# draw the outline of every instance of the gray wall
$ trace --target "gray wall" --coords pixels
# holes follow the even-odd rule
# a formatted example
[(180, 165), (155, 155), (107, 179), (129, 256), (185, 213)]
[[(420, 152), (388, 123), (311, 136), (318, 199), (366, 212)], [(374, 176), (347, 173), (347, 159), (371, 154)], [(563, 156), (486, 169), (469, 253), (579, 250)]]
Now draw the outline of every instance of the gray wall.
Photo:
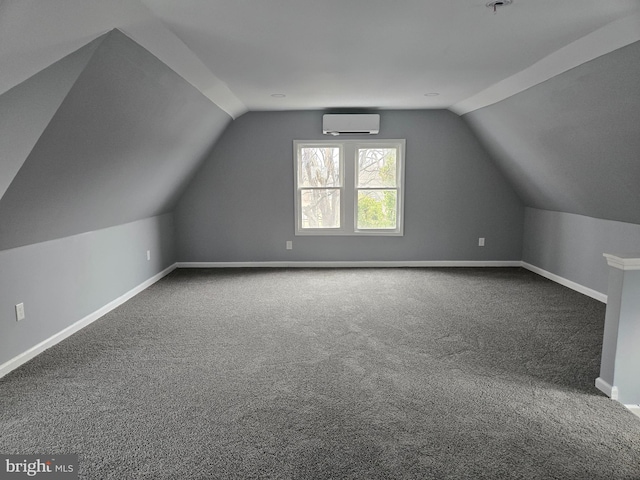
[(0, 96), (0, 157), (0, 197), (1, 199), (39, 138), (91, 57), (104, 38), (101, 37), (52, 65)]
[[(0, 171), (2, 178), (0, 185), (0, 365), (101, 308), (176, 262), (172, 206), (231, 118), (176, 73), (116, 29), (65, 58), (0, 96)], [(25, 303), (26, 319), (16, 323), (14, 307), (19, 303)], [(151, 249), (151, 260), (147, 262), (146, 251)]]
[[(0, 365), (20, 354), (101, 308), (171, 265), (175, 262), (173, 217), (168, 214), (97, 231), (8, 250), (0, 251)], [(17, 303), (25, 303), (26, 320), (16, 322), (15, 307)], [(151, 260), (147, 262), (146, 251), (151, 249)]]
[(526, 208), (525, 217), (523, 252), (523, 261), (587, 287), (606, 295), (608, 290), (609, 267), (602, 253), (610, 253), (614, 254), (640, 252), (640, 225), (600, 219), (567, 213), (550, 211), (530, 208)]
[(607, 294), (607, 265), (601, 254), (640, 251), (640, 74), (640, 42), (636, 42), (586, 63), (502, 101), (462, 116), (485, 146), (527, 207), (522, 260), (559, 276), (602, 293)]
[[(293, 141), (326, 138), (321, 133), (322, 111), (299, 111), (295, 112), (252, 112), (240, 117), (226, 130), (178, 203), (175, 212), (179, 261), (230, 261), (243, 262), (269, 261), (462, 260), (520, 260), (524, 206), (467, 126), (458, 116), (447, 111), (381, 111), (381, 133), (374, 138), (406, 138), (405, 233), (404, 237), (294, 237)], [(486, 247), (477, 247), (478, 237), (486, 237)], [(293, 251), (284, 250), (286, 240), (293, 240)]]
[[(229, 116), (169, 68), (119, 31), (115, 30), (104, 37), (35, 144), (30, 148), (20, 148), (20, 152), (29, 154), (0, 200), (0, 250), (64, 237), (130, 222), (170, 212), (181, 191), (218, 136), (231, 120)], [(39, 97), (30, 95), (31, 89), (18, 89), (9, 93), (22, 96), (13, 103), (22, 103), (27, 110)], [(21, 112), (2, 111), (3, 125), (11, 125)], [(34, 142), (34, 134), (25, 130), (26, 141), (18, 131), (10, 142)], [(41, 79), (53, 81), (55, 77), (46, 72)]]
[(640, 224), (640, 41), (586, 63), (498, 103), (467, 114), (463, 117), (472, 127), (516, 189), (527, 206), (540, 209), (572, 213), (597, 218)]

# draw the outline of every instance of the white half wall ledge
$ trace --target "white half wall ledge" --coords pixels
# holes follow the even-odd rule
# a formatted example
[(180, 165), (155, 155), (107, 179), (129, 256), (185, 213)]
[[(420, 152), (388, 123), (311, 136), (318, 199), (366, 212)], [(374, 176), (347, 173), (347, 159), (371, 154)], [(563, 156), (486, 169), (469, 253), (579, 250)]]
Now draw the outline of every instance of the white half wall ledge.
[(632, 270), (640, 270), (640, 252), (636, 253), (614, 254), (610, 254), (604, 253), (603, 255), (606, 259), (609, 266), (623, 270), (627, 271)]
[(0, 366), (0, 378), (1, 378), (46, 350), (72, 335), (83, 328), (94, 322), (158, 281), (170, 273), (177, 267), (175, 263), (107, 304), (57, 333), (48, 338), (6, 362)]
[(450, 107), (449, 110), (461, 116), (472, 111), (497, 103), (580, 65), (640, 40), (640, 13), (614, 21), (558, 50), (525, 69)]

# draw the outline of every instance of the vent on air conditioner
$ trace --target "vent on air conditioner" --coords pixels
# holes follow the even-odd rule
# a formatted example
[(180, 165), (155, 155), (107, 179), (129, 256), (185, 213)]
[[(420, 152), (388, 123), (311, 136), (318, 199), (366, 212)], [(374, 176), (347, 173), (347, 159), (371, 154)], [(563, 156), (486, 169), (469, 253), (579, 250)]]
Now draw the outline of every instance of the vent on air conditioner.
[(325, 114), (323, 117), (323, 134), (334, 135), (334, 136), (344, 134), (354, 135), (361, 134), (374, 135), (379, 133), (380, 123), (380, 114)]

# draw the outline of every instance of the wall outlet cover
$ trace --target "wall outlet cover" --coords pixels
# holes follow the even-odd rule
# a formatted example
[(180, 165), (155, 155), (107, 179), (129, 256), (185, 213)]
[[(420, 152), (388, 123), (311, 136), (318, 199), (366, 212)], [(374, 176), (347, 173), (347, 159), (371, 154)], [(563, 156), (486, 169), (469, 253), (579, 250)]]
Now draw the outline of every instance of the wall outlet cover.
[(24, 303), (20, 303), (15, 305), (16, 319), (16, 321), (20, 321), (25, 319), (25, 314)]

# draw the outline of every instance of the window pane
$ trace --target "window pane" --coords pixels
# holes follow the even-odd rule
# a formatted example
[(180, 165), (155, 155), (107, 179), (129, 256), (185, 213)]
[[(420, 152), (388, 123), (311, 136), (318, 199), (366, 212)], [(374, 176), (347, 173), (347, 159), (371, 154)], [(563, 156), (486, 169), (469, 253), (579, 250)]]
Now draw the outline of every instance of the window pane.
[(340, 190), (336, 189), (301, 189), (302, 224), (301, 228), (340, 228)]
[(306, 147), (300, 148), (298, 161), (299, 187), (337, 187), (341, 186), (339, 158), (340, 160), (340, 148), (333, 146), (327, 147)]
[(393, 187), (397, 186), (396, 173), (396, 156), (397, 150), (394, 148), (360, 148), (358, 151), (358, 187)]
[(397, 190), (361, 190), (358, 192), (357, 219), (357, 229), (396, 229), (397, 195)]

